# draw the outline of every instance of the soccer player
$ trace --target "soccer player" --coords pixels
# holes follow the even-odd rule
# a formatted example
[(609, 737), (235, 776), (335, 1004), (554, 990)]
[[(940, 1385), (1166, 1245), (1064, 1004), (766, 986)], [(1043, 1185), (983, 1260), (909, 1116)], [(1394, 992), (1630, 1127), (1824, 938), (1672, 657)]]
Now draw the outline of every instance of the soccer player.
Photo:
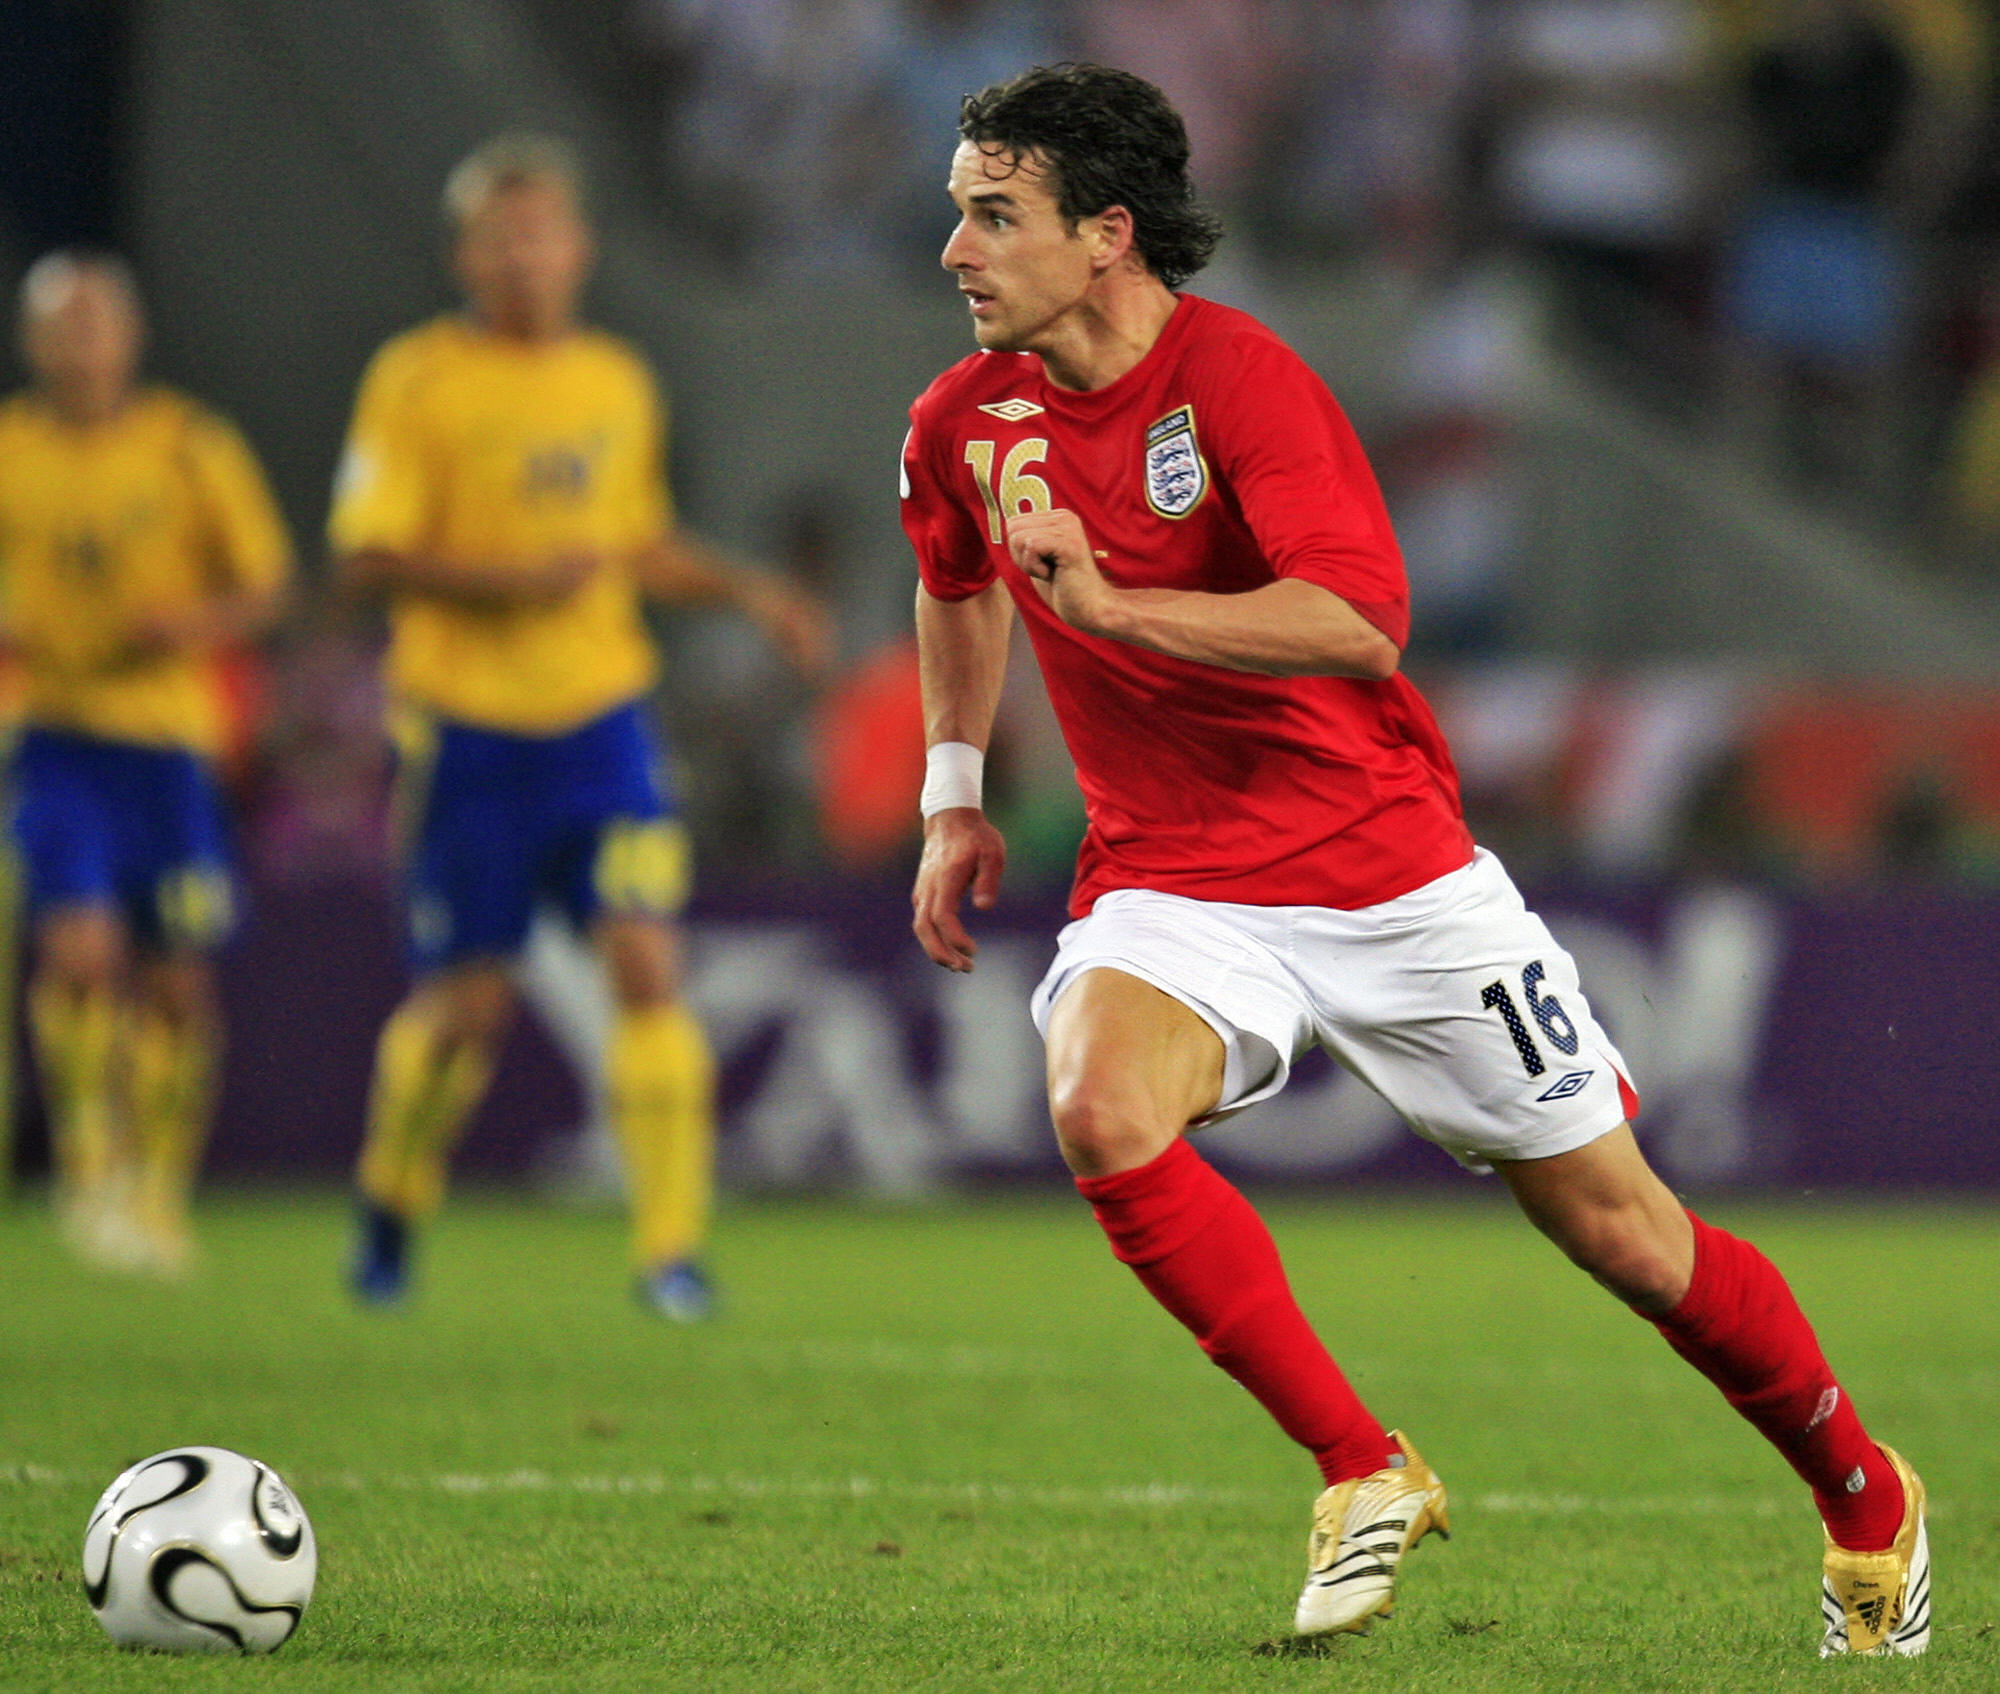
[(930, 747), (914, 931), (935, 963), (964, 972), (975, 962), (960, 903), (992, 904), (1005, 846), (980, 809), (980, 769), (1015, 609), (1028, 629), (1074, 757), (1089, 816), (1068, 925), (1035, 1000), (1057, 1139), (1116, 1256), (1317, 1461), (1322, 1476), (1295, 1625), (1302, 1636), (1362, 1628), (1389, 1611), (1402, 1558), (1429, 1530), (1448, 1531), (1445, 1489), (1411, 1443), (1364, 1407), (1295, 1304), (1270, 1235), (1245, 1199), (1194, 1151), (1186, 1133), (1280, 1090), (1296, 1054), (1317, 1043), (1385, 1095), (1417, 1130), (1475, 1169), (1496, 1168), (1533, 1222), (1708, 1377), (1807, 1481), (1825, 1524), (1823, 1652), (1922, 1652), (1930, 1628), (1923, 1488), (1907, 1464), (1869, 1438), (1780, 1274), (1758, 1250), (1686, 1212), (1645, 1163), (1627, 1122), (1638, 1106), (1623, 1061), (1594, 1019), (1568, 957), (1463, 824), (1451, 761), (1427, 706), (1397, 668), (1409, 627), (1404, 572), (1374, 481), (1342, 412), (1303, 362), (1252, 317), (1176, 291), (1211, 254), (1219, 230), (1191, 198), (1183, 124), (1155, 87), (1119, 70), (1070, 66), (1036, 70), (966, 100), (948, 186), (960, 219), (945, 249), (982, 351), (949, 370), (916, 402), (903, 458), (904, 520), (921, 568), (916, 610)]
[(632, 1203), (638, 1293), (661, 1315), (688, 1321), (709, 1313), (712, 1293), (702, 1262), (712, 1163), (711, 1053), (681, 993), (677, 915), (687, 884), (687, 850), (644, 713), (658, 664), (642, 618), (642, 598), (735, 605), (808, 669), (822, 662), (828, 638), (818, 605), (769, 577), (736, 568), (674, 522), (663, 478), (664, 423), (649, 371), (629, 346), (578, 323), (579, 298), (594, 255), (573, 154), (555, 141), (515, 135), (490, 142), (457, 166), (444, 191), (456, 270), (470, 308), (396, 336), (373, 359), (360, 390), (331, 518), (331, 540), (348, 585), (388, 596), (392, 634), (387, 661), (407, 839), (411, 942), (419, 981), (381, 1033), (360, 1170), (361, 1230), (352, 1283), (365, 1300), (391, 1301), (405, 1288), (412, 1231), (440, 1205), (449, 1149), (483, 1093), (516, 999), (511, 970), (538, 903), (553, 904), (593, 940), (606, 963), (617, 1007), (605, 1070)]
[(276, 613), (290, 566), (290, 545), (257, 463), (235, 429), (182, 394), (135, 382), (143, 331), (139, 298), (127, 268), (111, 256), (55, 253), (33, 265), (22, 286), (19, 327), (34, 386), (0, 407), (0, 635), (26, 673), (25, 727), (12, 764), (17, 831), (33, 938), (30, 1023), (53, 1134), (57, 1197), (66, 1236), (83, 1255), (107, 1264), (178, 1274), (189, 1260), (188, 1196), (208, 1130), (221, 1031), (210, 953), (229, 931), (233, 890), (213, 763), (225, 733), (216, 654), (257, 634)]

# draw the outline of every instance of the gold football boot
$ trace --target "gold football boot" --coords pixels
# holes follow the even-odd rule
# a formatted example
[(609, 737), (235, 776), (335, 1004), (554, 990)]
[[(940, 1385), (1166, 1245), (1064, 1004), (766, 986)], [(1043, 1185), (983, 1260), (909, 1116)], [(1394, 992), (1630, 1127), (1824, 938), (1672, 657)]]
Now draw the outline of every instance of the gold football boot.
[(1295, 1630), (1300, 1637), (1343, 1631), (1365, 1633), (1373, 1618), (1393, 1613), (1395, 1578), (1404, 1555), (1431, 1530), (1449, 1539), (1446, 1493), (1442, 1483), (1400, 1431), (1390, 1432), (1405, 1461), (1326, 1489), (1316, 1500), (1309, 1549), (1309, 1573), (1295, 1612)]
[(1930, 1562), (1925, 1521), (1925, 1487), (1912, 1468), (1893, 1449), (1881, 1448), (1904, 1488), (1905, 1509), (1899, 1532), (1888, 1550), (1861, 1553), (1842, 1548), (1826, 1535), (1823, 1564), (1822, 1614), (1826, 1627), (1820, 1650), (1821, 1658), (1844, 1654), (1918, 1656), (1927, 1650), (1930, 1632)]

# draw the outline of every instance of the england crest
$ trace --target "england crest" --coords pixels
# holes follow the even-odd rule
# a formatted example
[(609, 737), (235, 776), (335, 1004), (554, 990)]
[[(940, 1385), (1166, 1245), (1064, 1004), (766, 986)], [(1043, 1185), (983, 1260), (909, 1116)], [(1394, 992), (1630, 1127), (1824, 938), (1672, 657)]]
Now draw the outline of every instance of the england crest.
[(1209, 488), (1209, 472), (1197, 445), (1192, 406), (1180, 406), (1147, 428), (1144, 472), (1147, 501), (1154, 513), (1169, 519), (1182, 519), (1198, 505)]

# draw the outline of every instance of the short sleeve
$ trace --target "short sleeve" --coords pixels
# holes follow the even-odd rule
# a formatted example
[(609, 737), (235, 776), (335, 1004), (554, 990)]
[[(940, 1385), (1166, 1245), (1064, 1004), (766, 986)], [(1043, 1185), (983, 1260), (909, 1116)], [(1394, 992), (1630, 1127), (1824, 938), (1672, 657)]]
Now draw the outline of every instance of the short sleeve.
[(403, 553), (417, 550), (425, 540), (432, 498), (426, 448), (415, 412), (412, 372), (394, 344), (377, 355), (365, 374), (336, 477), (329, 523), (329, 540), (335, 554), (351, 554), (373, 549)]
[(912, 410), (912, 426), (901, 451), (901, 520), (916, 557), (920, 579), (926, 591), (939, 600), (959, 601), (980, 593), (996, 581), (997, 569), (987, 542), (964, 498), (955, 498), (952, 486), (935, 464), (936, 431), (926, 420), (921, 400)]
[(1297, 355), (1276, 341), (1245, 340), (1227, 369), (1197, 390), (1197, 433), (1221, 480), (1231, 492), (1266, 561), (1277, 576), (1309, 581), (1345, 599), (1399, 647), (1407, 644), (1409, 624), (1408, 589), (1403, 562), (1374, 476), (1350, 424), (1325, 386)]
[(231, 586), (261, 591), (280, 587), (289, 574), (292, 556), (291, 542), (262, 470), (246, 441), (234, 426), (211, 414), (199, 413), (190, 421), (187, 440), (188, 461), (213, 559)]

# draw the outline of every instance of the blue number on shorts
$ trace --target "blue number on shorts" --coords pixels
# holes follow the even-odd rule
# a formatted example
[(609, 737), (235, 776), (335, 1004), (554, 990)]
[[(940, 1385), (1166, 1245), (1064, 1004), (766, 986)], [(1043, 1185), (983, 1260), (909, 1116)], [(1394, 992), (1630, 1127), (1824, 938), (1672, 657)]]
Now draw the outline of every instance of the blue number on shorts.
[[(1522, 984), (1529, 1008), (1542, 1033), (1555, 1048), (1568, 1057), (1578, 1053), (1579, 1037), (1574, 1023), (1555, 996), (1538, 994), (1538, 988), (1547, 973), (1541, 960), (1531, 961), (1522, 971)], [(1504, 981), (1495, 981), (1482, 990), (1481, 1007), (1497, 1009), (1530, 1078), (1543, 1074), (1547, 1066)]]
[(1521, 977), (1529, 1008), (1545, 1037), (1565, 1056), (1574, 1056), (1578, 1053), (1579, 1042), (1576, 1027), (1554, 995), (1539, 997), (1536, 989), (1545, 976), (1543, 963), (1538, 960), (1526, 966)]
[(1497, 1009), (1511, 1037), (1529, 1077), (1538, 1077), (1547, 1067), (1520, 1014), (1504, 982), (1496, 981), (1482, 990), (1482, 1007)]

